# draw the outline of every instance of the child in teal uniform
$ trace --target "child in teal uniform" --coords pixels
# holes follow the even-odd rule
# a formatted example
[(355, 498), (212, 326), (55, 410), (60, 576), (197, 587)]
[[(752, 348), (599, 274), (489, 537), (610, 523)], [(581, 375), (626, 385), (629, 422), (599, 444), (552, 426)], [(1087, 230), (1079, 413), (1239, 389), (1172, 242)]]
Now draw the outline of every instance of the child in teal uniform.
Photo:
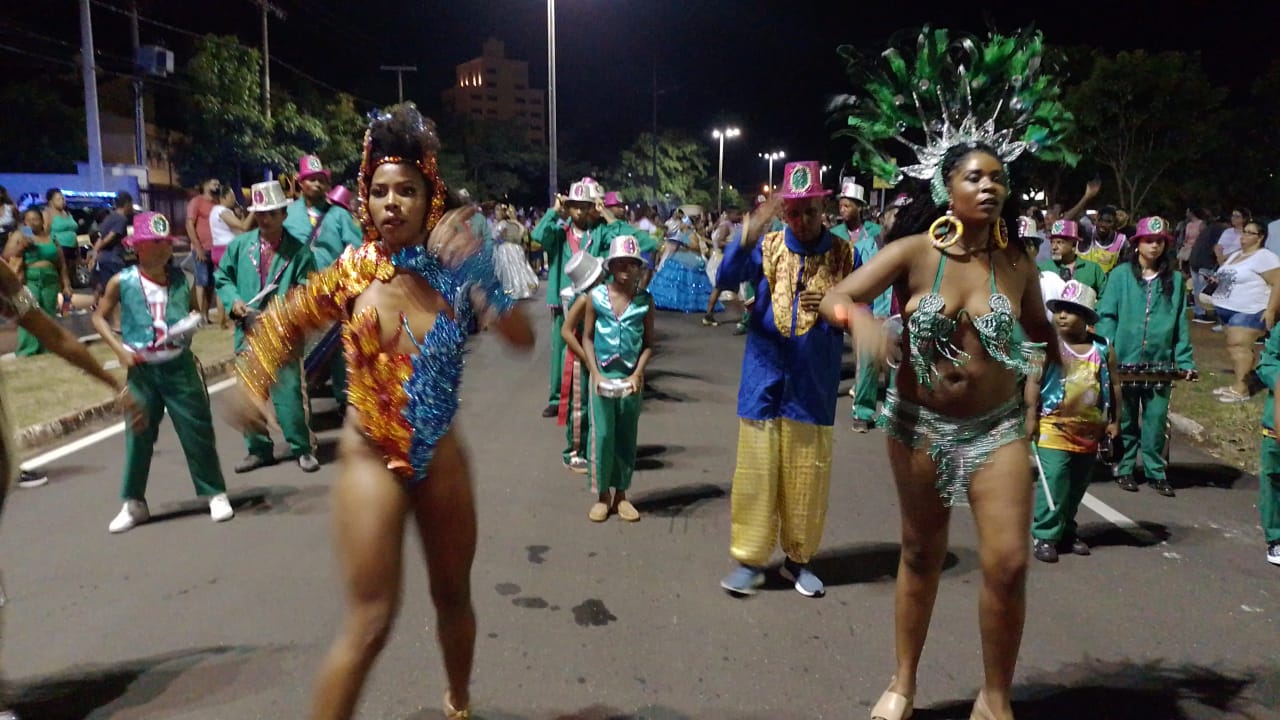
[[(145, 496), (154, 445), (160, 423), (167, 409), (182, 447), (197, 494), (209, 504), (211, 517), (215, 523), (231, 519), (235, 514), (229, 502), (215, 444), (209, 396), (189, 343), (199, 322), (192, 322), (195, 301), (184, 273), (169, 263), (172, 253), (169, 221), (161, 213), (140, 213), (134, 217), (134, 232), (127, 242), (137, 250), (138, 264), (127, 268), (109, 280), (93, 319), (94, 326), (128, 372), (128, 388), (141, 407), (144, 422), (140, 428), (127, 428), (121, 511), (109, 525), (109, 532), (122, 533), (150, 519)], [(120, 308), (121, 336), (111, 332), (110, 321), (117, 304)]]
[(583, 322), (591, 299), (589, 294), (604, 278), (603, 262), (586, 252), (579, 252), (573, 256), (565, 267), (565, 272), (571, 285), (561, 290), (562, 305), (565, 309), (565, 319), (561, 331), (561, 337), (574, 359), (563, 369), (558, 422), (566, 427), (566, 446), (562, 454), (564, 465), (574, 472), (585, 474), (588, 470), (588, 451), (590, 444), (590, 419), (588, 409), (590, 394), (590, 375), (584, 364), (585, 353), (582, 347)]
[(1076, 535), (1075, 517), (1090, 480), (1096, 461), (1099, 442), (1104, 433), (1114, 439), (1119, 434), (1118, 411), (1121, 396), (1115, 351), (1106, 339), (1088, 331), (1097, 321), (1095, 289), (1078, 279), (1067, 282), (1058, 296), (1047, 301), (1058, 335), (1063, 366), (1049, 366), (1039, 385), (1028, 380), (1029, 435), (1039, 438), (1035, 447), (1042, 480), (1037, 484), (1032, 531), (1035, 558), (1044, 562), (1057, 562), (1059, 551), (1082, 555), (1090, 554), (1090, 547)]
[[(1110, 274), (1098, 311), (1100, 317), (1095, 332), (1112, 341), (1120, 366), (1142, 363), (1175, 368), (1189, 380), (1197, 379), (1187, 318), (1186, 293), (1183, 276), (1173, 269), (1174, 255), (1168, 248), (1172, 227), (1161, 217), (1150, 217), (1141, 219), (1131, 243), (1137, 243), (1129, 260), (1116, 266)], [(1129, 389), (1123, 397), (1120, 432), (1123, 455), (1116, 468), (1116, 482), (1124, 490), (1135, 492), (1139, 489), (1133, 477), (1140, 447), (1144, 475), (1152, 488), (1162, 495), (1172, 497), (1176, 494), (1166, 478), (1165, 444), (1171, 388), (1166, 384)]]
[[(639, 242), (633, 236), (623, 235), (612, 239), (606, 268), (612, 277), (607, 285), (599, 285), (590, 292), (584, 322), (583, 344), (584, 360), (591, 375), (589, 474), (592, 489), (598, 493), (598, 499), (588, 513), (593, 522), (603, 522), (613, 510), (625, 521), (639, 521), (639, 513), (625, 495), (630, 486), (635, 460), (644, 371), (653, 351), (653, 316), (649, 294), (638, 290), (643, 264)], [(602, 395), (601, 384), (606, 381), (621, 380), (624, 387), (617, 397)]]

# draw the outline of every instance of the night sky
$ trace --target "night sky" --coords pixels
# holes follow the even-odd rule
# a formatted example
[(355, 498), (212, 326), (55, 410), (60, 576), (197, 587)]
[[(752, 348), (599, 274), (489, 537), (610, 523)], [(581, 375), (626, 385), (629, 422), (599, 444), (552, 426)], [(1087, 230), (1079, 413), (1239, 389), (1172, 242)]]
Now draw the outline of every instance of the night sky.
[[(822, 106), (827, 95), (851, 90), (834, 49), (842, 43), (878, 49), (892, 32), (925, 23), (980, 32), (991, 26), (1007, 31), (1034, 22), (1052, 43), (1095, 46), (1105, 49), (1191, 50), (1201, 52), (1212, 79), (1243, 99), (1252, 81), (1280, 54), (1263, 9), (1273, 0), (1152, 2), (1137, 0), (1061, 2), (1046, 10), (1040, 2), (935, 3), (727, 0), (556, 0), (560, 144), (563, 152), (605, 165), (652, 124), (654, 72), (657, 76), (659, 127), (684, 129), (712, 145), (711, 128), (733, 124), (743, 129), (743, 136), (726, 144), (726, 181), (742, 186), (763, 183), (767, 165), (756, 153), (783, 149), (790, 158), (821, 159), (837, 167), (846, 159), (842, 147), (831, 140)], [(546, 3), (542, 0), (453, 0), (446, 2), (409, 2), (405, 0), (276, 0), (289, 17), (271, 21), (272, 55), (331, 85), (378, 104), (395, 101), (395, 75), (377, 70), (381, 64), (418, 65), (420, 73), (405, 76), (406, 94), (429, 113), (439, 112), (441, 90), (453, 82), (453, 65), (479, 55), (482, 40), (491, 35), (505, 41), (509, 57), (529, 60), (532, 86), (546, 87)], [(66, 59), (78, 48), (78, 3), (74, 0), (21, 3), (5, 0), (0, 43)], [(259, 11), (249, 0), (200, 3), (183, 0), (140, 0), (141, 14), (192, 32), (237, 34), (245, 43), (260, 43)], [(95, 43), (104, 67), (123, 68), (118, 58), (129, 54), (128, 21), (109, 7), (125, 7), (128, 0), (93, 0)], [(190, 36), (144, 22), (141, 41), (174, 49), (179, 69), (190, 53)], [(6, 76), (58, 69), (48, 62), (0, 50), (0, 71)], [(272, 66), (273, 86), (306, 82), (285, 67)], [(182, 102), (175, 88), (160, 86), (155, 97), (165, 106)]]

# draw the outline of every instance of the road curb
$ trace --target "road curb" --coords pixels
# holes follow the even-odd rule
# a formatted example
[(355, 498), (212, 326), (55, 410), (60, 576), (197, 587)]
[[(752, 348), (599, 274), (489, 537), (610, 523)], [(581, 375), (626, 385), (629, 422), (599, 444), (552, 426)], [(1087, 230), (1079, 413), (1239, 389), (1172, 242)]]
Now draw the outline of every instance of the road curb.
[(1204, 427), (1195, 421), (1174, 412), (1170, 412), (1169, 415), (1170, 422), (1174, 429), (1181, 433), (1189, 436), (1198, 441), (1204, 441), (1205, 433)]
[[(23, 449), (32, 449), (42, 447), (82, 429), (91, 424), (99, 421), (119, 418), (114, 399), (96, 405), (68, 414), (58, 418), (22, 429), (17, 434), (18, 445)], [(236, 358), (232, 356), (203, 367), (206, 384), (218, 380), (230, 374)]]

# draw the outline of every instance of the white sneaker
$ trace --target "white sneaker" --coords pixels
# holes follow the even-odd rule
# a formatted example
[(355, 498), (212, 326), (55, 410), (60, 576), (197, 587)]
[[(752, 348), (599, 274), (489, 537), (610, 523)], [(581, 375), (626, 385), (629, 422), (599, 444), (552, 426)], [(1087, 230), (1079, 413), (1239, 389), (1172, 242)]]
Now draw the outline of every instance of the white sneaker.
[(210, 513), (212, 521), (217, 522), (222, 522), (234, 518), (234, 511), (226, 494), (222, 493), (210, 498), (209, 503)]
[(1280, 541), (1269, 543), (1267, 554), (1267, 561), (1274, 565), (1280, 566)]
[(125, 501), (121, 510), (111, 522), (108, 529), (110, 533), (124, 533), (139, 524), (144, 523), (149, 520), (149, 511), (145, 501), (135, 500), (130, 499)]

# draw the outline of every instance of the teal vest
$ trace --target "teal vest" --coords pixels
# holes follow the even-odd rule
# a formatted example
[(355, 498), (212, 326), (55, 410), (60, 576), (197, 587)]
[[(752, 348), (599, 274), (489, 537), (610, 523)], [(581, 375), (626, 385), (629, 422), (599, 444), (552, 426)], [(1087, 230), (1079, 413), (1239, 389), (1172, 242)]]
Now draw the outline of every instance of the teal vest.
[(595, 311), (594, 344), (598, 365), (603, 370), (618, 361), (629, 370), (634, 369), (643, 348), (644, 332), (644, 316), (650, 311), (651, 299), (648, 293), (642, 292), (636, 295), (621, 317), (615, 317), (609, 296), (608, 285), (602, 284), (590, 291)]
[[(138, 266), (130, 266), (118, 274), (121, 310), (121, 329), (124, 342), (134, 347), (144, 347), (150, 345), (155, 338), (151, 314), (146, 302)], [(168, 279), (168, 301), (165, 318), (166, 323), (171, 326), (186, 317), (190, 311), (190, 289), (185, 274), (170, 265), (167, 269)], [(182, 345), (190, 345), (188, 340)]]

